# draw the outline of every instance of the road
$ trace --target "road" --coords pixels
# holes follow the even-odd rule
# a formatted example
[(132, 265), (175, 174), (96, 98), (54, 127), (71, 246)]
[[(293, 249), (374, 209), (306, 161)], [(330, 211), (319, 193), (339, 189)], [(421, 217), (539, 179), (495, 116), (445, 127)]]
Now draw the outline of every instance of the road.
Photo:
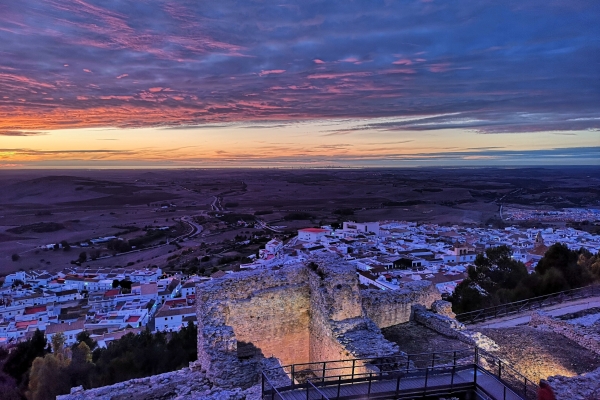
[(173, 242), (176, 242), (182, 239), (191, 238), (197, 235), (203, 231), (203, 227), (193, 221), (193, 216), (184, 216), (179, 220), (188, 226), (190, 230), (184, 234), (170, 240), (167, 243), (150, 246), (140, 249), (135, 249), (127, 252), (119, 253), (115, 255), (111, 255), (103, 257), (96, 258), (95, 260), (88, 260), (85, 262), (91, 262), (95, 261), (109, 258), (122, 256), (130, 254), (137, 253), (166, 246)]
[(214, 199), (212, 203), (211, 204), (211, 209), (214, 211), (222, 211), (224, 210), (223, 207), (221, 203), (222, 198), (219, 196), (213, 196)]
[[(574, 301), (557, 304), (543, 308), (542, 310), (551, 316), (555, 317), (580, 311), (596, 307), (600, 307), (600, 297), (589, 297), (589, 298), (574, 300)], [(476, 330), (479, 328), (503, 328), (514, 327), (520, 325), (528, 324), (531, 318), (530, 316), (533, 311), (527, 311), (523, 313), (500, 318), (493, 320), (489, 320), (481, 323), (467, 326), (469, 329)]]
[(255, 220), (258, 225), (262, 228), (277, 233), (282, 233), (282, 231), (274, 228), (270, 226), (264, 221), (257, 218)]

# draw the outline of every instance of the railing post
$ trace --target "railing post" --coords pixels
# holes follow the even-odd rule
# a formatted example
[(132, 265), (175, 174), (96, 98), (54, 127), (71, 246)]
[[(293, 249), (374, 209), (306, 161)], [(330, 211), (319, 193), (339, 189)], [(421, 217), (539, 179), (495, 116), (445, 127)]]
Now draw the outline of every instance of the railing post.
[(475, 347), (475, 365), (478, 365), (479, 363), (479, 348), (477, 347)]
[(326, 362), (323, 362), (322, 378), (322, 382), (326, 381), (325, 380), (326, 366)]
[(524, 377), (524, 392), (526, 398), (527, 396), (527, 379), (528, 378)]
[(435, 366), (435, 354), (437, 353), (434, 353), (436, 352), (432, 353), (432, 361), (431, 359), (432, 364), (431, 367), (434, 368)]
[(291, 383), (292, 389), (294, 388), (295, 384), (295, 366), (296, 365), (292, 364), (291, 369)]
[(501, 378), (502, 370), (502, 363), (500, 359), (498, 359), (498, 378), (502, 379)]
[(456, 360), (457, 362), (456, 357), (456, 351), (454, 351), (453, 354), (453, 365), (455, 368), (456, 364)]
[(503, 400), (506, 400), (506, 385), (503, 385)]
[(407, 360), (406, 368), (406, 372), (408, 373), (410, 364), (410, 355), (408, 355)]
[(399, 373), (396, 385), (395, 395), (397, 396), (399, 391), (400, 383), (400, 381), (401, 377)]
[(370, 397), (372, 381), (372, 374), (370, 371), (369, 375), (368, 392), (368, 397)]
[(478, 368), (476, 363), (474, 366), (474, 382), (476, 388), (477, 386), (477, 370)]
[(340, 374), (338, 378), (338, 383), (337, 394), (336, 398), (339, 398), (340, 396), (341, 379), (342, 377)]
[(352, 362), (352, 375), (351, 379), (354, 380), (355, 368), (355, 361), (357, 360), (353, 359)]
[(265, 392), (265, 382), (264, 377), (265, 377), (264, 373), (265, 372), (261, 373), (261, 399), (264, 398)]
[(452, 369), (451, 382), (451, 392), (453, 392), (453, 386), (455, 373), (456, 367), (456, 365), (454, 365)]

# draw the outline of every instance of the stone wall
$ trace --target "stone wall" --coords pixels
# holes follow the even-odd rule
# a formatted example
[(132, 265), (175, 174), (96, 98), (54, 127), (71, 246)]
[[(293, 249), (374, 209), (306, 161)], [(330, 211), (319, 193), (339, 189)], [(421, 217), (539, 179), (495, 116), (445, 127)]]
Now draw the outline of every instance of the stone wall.
[(581, 346), (597, 354), (600, 354), (600, 335), (595, 335), (587, 332), (567, 322), (558, 320), (555, 319), (542, 312), (535, 312), (531, 314), (529, 325), (537, 327), (542, 325), (554, 332), (564, 336), (569, 339), (572, 340)]
[(452, 315), (451, 311), (445, 301), (436, 301), (435, 306), (432, 308), (444, 314), (439, 314), (432, 311), (428, 311), (424, 306), (420, 305), (413, 306), (413, 313), (414, 321), (443, 335), (457, 339), (471, 346), (476, 346), (488, 351), (497, 350), (499, 347), (492, 339), (480, 333), (466, 329), (465, 325), (447, 315)]
[(415, 281), (405, 284), (400, 290), (390, 291), (386, 291), (369, 289), (362, 291), (362, 304), (367, 317), (371, 319), (380, 329), (407, 322), (411, 319), (411, 307), (416, 304), (430, 308), (435, 301), (441, 299), (441, 294), (431, 282), (427, 281)]
[(232, 327), (238, 343), (243, 342), (250, 344), (259, 349), (265, 357), (277, 356), (284, 365), (299, 363), (305, 363), (309, 361), (309, 334), (310, 306), (308, 289), (307, 285), (287, 287), (284, 291), (279, 288), (272, 288), (257, 292), (250, 298), (232, 303), (226, 316), (225, 324)]
[[(277, 270), (258, 270), (236, 274), (197, 286), (198, 348), (199, 361), (210, 379), (222, 386), (228, 387), (235, 386), (248, 387), (256, 382), (260, 371), (258, 362), (262, 356), (273, 356), (279, 358), (284, 365), (309, 362), (384, 357), (398, 353), (398, 347), (385, 339), (376, 325), (366, 317), (354, 267), (337, 259), (325, 256), (313, 258), (310, 263), (290, 266)], [(244, 349), (256, 349), (256, 357), (252, 357)]]
[[(296, 353), (300, 361), (306, 359), (306, 353), (288, 349), (292, 343), (288, 339), (288, 333), (300, 340), (299, 346), (306, 345), (306, 336), (300, 330), (305, 329), (300, 322), (290, 326), (284, 322), (306, 319), (307, 301), (303, 298), (308, 292), (301, 286), (306, 286), (306, 269), (300, 265), (278, 270), (262, 270), (233, 274), (227, 277), (197, 285), (198, 353), (198, 361), (207, 372), (207, 377), (220, 386), (227, 387), (248, 387), (257, 382), (261, 355), (268, 356), (282, 357), (292, 360)], [(239, 356), (241, 342), (254, 347), (260, 354)], [(289, 294), (300, 303), (296, 307), (289, 300)], [(277, 341), (280, 347), (272, 347), (268, 339)], [(265, 338), (262, 333), (263, 328), (271, 337)], [(240, 339), (235, 329), (239, 330)]]
[(70, 394), (57, 396), (57, 400), (157, 400), (176, 398), (180, 400), (207, 399), (220, 399), (243, 400), (245, 396), (240, 389), (226, 390), (213, 386), (202, 371), (187, 368), (180, 370), (144, 378), (135, 379), (94, 389), (84, 390), (80, 387), (72, 388)]
[[(385, 339), (376, 325), (365, 316), (362, 305), (362, 300), (355, 268), (348, 264), (335, 262), (325, 258), (312, 260), (312, 268), (308, 269), (308, 281), (310, 289), (311, 316), (310, 327), (310, 361), (328, 361), (362, 359), (355, 364), (354, 373), (370, 372), (373, 368), (367, 364), (371, 359), (399, 353), (397, 346)], [(329, 375), (347, 374), (351, 373), (350, 363), (340, 363), (335, 367), (342, 368), (330, 372)]]

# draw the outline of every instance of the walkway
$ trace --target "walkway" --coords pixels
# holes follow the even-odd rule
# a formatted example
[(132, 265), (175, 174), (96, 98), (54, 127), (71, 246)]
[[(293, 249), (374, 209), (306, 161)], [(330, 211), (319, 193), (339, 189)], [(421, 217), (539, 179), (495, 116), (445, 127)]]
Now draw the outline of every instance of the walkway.
[(458, 368), (454, 374), (450, 371), (440, 371), (427, 378), (421, 374), (414, 376), (409, 375), (405, 377), (384, 379), (368, 382), (338, 384), (334, 381), (313, 383), (314, 387), (305, 388), (281, 392), (281, 396), (275, 395), (275, 399), (287, 400), (326, 399), (338, 399), (361, 398), (368, 396), (372, 398), (394, 398), (398, 399), (408, 397), (420, 396), (424, 394), (434, 395), (435, 393), (442, 394), (459, 393), (479, 389), (493, 399), (522, 400), (523, 398), (508, 388), (495, 377), (475, 366)]
[[(532, 399), (536, 397), (537, 385), (520, 374), (509, 364), (478, 348), (471, 348), (457, 351), (416, 354), (379, 359), (356, 359), (316, 362), (286, 366), (263, 371), (262, 376), (262, 392), (264, 400), (302, 400), (318, 399), (325, 400), (334, 399), (339, 400), (373, 398), (382, 399), (394, 399), (435, 398), (442, 396), (462, 396), (472, 393), (478, 393), (480, 398), (495, 400), (517, 400)], [(429, 366), (419, 368), (415, 366), (426, 360)], [(271, 382), (280, 382), (277, 386)]]
[[(592, 308), (600, 307), (600, 297), (589, 297), (591, 298), (580, 299), (559, 304), (555, 304), (537, 309), (545, 312), (551, 316), (556, 317)], [(469, 325), (469, 329), (488, 328), (505, 328), (528, 324), (531, 319), (531, 311), (526, 311), (522, 313), (499, 318), (471, 325)]]

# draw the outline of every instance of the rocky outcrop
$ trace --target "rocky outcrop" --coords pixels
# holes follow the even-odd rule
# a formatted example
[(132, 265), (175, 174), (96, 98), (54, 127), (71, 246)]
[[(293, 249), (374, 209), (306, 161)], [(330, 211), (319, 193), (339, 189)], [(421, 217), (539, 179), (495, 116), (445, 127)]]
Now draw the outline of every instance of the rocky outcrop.
[(57, 400), (158, 400), (176, 398), (180, 400), (206, 399), (211, 400), (243, 400), (245, 396), (240, 388), (226, 390), (213, 385), (203, 372), (189, 368), (185, 368), (180, 370), (144, 378), (135, 379), (94, 389), (85, 390), (80, 386), (71, 389), (71, 393), (67, 395), (57, 396)]
[(586, 331), (584, 328), (568, 323), (568, 322), (555, 319), (548, 315), (542, 312), (535, 312), (531, 314), (529, 325), (537, 327), (542, 326), (571, 340), (583, 347), (595, 353), (600, 355), (600, 335), (595, 333)]
[(596, 400), (600, 399), (600, 368), (595, 370), (575, 377), (553, 376), (547, 379), (555, 394), (557, 399), (582, 400)]

